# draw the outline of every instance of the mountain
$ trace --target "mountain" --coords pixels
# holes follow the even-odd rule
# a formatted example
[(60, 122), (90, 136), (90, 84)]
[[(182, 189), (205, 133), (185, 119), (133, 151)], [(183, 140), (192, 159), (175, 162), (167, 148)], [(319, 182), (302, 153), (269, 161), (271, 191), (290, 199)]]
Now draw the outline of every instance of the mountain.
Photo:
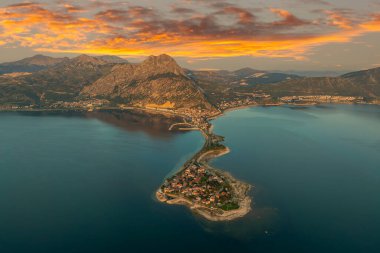
[(11, 66), (15, 69), (20, 66), (18, 70), (27, 66), (45, 68), (32, 73), (28, 72), (17, 72), (0, 75), (0, 106), (5, 105), (27, 106), (32, 105), (47, 107), (62, 103), (56, 102), (72, 102), (86, 104), (89, 98), (99, 98), (107, 100), (112, 103), (153, 108), (204, 111), (216, 111), (215, 105), (228, 104), (236, 104), (240, 101), (255, 97), (265, 97), (267, 93), (274, 98), (286, 96), (319, 95), (342, 96), (362, 96), (369, 100), (380, 99), (380, 68), (366, 70), (348, 73), (337, 77), (304, 77), (283, 73), (274, 73), (247, 68), (234, 71), (218, 70), (186, 70), (180, 67), (173, 58), (164, 54), (159, 56), (151, 56), (141, 63), (137, 64), (129, 64), (124, 59), (114, 56), (105, 56), (95, 57), (83, 55), (71, 59), (65, 58), (55, 58), (39, 55), (11, 63), (5, 63), (0, 66)]
[(260, 84), (270, 84), (292, 79), (297, 79), (301, 77), (299, 76), (290, 74), (280, 73), (273, 73), (265, 71), (257, 70), (249, 68), (245, 68), (234, 71), (217, 70), (215, 71), (192, 71), (188, 70), (187, 73), (188, 76), (202, 83), (215, 83), (215, 85), (221, 85), (230, 88), (242, 86), (247, 86), (251, 87)]
[(110, 72), (110, 71), (114, 65), (97, 58), (85, 55), (82, 55), (71, 59), (66, 60), (40, 71), (27, 75), (14, 78), (8, 78), (4, 77), (0, 79), (0, 93), (4, 96), (9, 96), (12, 98), (2, 98), (2, 101), (6, 100), (13, 104), (24, 104), (32, 101), (32, 104), (45, 104), (57, 101), (71, 101), (77, 96), (84, 86), (91, 84), (104, 75)]
[(202, 91), (197, 86), (195, 82), (188, 77), (183, 69), (169, 56), (164, 54), (159, 56), (151, 56), (140, 64), (119, 64), (113, 67), (110, 73), (102, 77), (91, 85), (86, 87), (81, 91), (82, 96), (107, 98), (122, 103), (145, 106), (168, 108), (194, 108), (211, 109), (213, 108)]
[(281, 96), (304, 95), (329, 95), (352, 96), (362, 96), (368, 98), (380, 97), (380, 68), (372, 69), (349, 73), (338, 77), (317, 77), (296, 79), (284, 81), (276, 84), (268, 85), (258, 85), (255, 89), (265, 92), (277, 97)]
[(208, 96), (210, 101), (215, 104), (217, 104), (223, 100), (230, 100), (236, 98), (237, 94), (246, 93), (252, 93), (255, 86), (263, 84), (270, 84), (292, 79), (296, 79), (300, 78), (299, 76), (279, 73), (274, 73), (248, 68), (245, 68), (234, 71), (219, 70), (197, 71), (186, 70), (186, 74), (196, 82)]
[(244, 69), (237, 70), (233, 72), (237, 78), (241, 85), (252, 86), (259, 84), (267, 84), (280, 82), (286, 80), (295, 79), (300, 78), (300, 76), (292, 74), (282, 73), (272, 72), (257, 70), (249, 68), (242, 68)]
[(301, 76), (306, 77), (337, 77), (343, 74), (347, 73), (347, 71), (327, 71), (329, 70), (323, 71), (311, 71), (313, 70), (307, 71), (302, 71), (290, 70), (286, 71), (278, 70), (274, 70), (270, 72), (278, 73), (282, 73), (285, 74)]
[(68, 60), (68, 58), (55, 58), (47, 56), (41, 55), (35, 55), (35, 56), (27, 58), (17, 61), (13, 62), (9, 62), (0, 64), (0, 74), (12, 73), (21, 72), (34, 72), (39, 71), (48, 67), (53, 66), (62, 62)]
[(353, 82), (356, 83), (360, 83), (366, 85), (371, 85), (378, 86), (380, 83), (380, 67), (376, 68), (375, 68), (367, 70), (358, 71), (345, 74), (341, 76), (342, 78), (349, 79)]
[[(9, 62), (0, 64), (0, 75), (10, 73), (27, 72), (31, 73), (46, 69), (53, 66), (68, 60), (70, 59), (66, 57), (64, 58), (57, 58), (41, 55), (34, 55), (36, 56), (26, 58), (18, 61), (13, 62)], [(107, 55), (92, 57), (107, 63), (115, 64), (124, 63), (128, 63), (128, 61), (120, 57)]]
[(117, 56), (104, 55), (102, 56), (97, 56), (95, 57), (101, 60), (105, 61), (109, 63), (114, 63), (119, 64), (124, 63), (128, 63), (128, 61), (127, 60)]
[(250, 88), (260, 84), (271, 84), (289, 80), (299, 79), (301, 77), (300, 76), (281, 73), (280, 73), (259, 72), (252, 75), (248, 76), (245, 77), (240, 80), (240, 85), (243, 86), (247, 86)]
[(232, 72), (239, 78), (242, 78), (254, 75), (254, 74), (266, 72), (264, 71), (258, 70), (250, 68), (246, 67), (248, 68), (243, 68)]

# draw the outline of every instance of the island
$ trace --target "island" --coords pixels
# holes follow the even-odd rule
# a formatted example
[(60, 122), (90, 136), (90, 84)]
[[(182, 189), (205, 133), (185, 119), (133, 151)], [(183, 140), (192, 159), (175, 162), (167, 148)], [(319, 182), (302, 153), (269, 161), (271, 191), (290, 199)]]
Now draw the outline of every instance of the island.
[[(188, 207), (195, 213), (200, 215), (210, 221), (224, 221), (233, 220), (244, 216), (251, 211), (251, 204), (252, 200), (248, 194), (251, 188), (249, 184), (240, 181), (236, 179), (228, 173), (217, 169), (209, 165), (209, 161), (214, 158), (227, 154), (230, 150), (221, 143), (225, 139), (221, 136), (215, 135), (212, 131), (212, 126), (207, 119), (202, 118), (194, 121), (196, 125), (187, 124), (189, 128), (180, 128), (183, 130), (192, 129), (199, 129), (205, 138), (205, 143), (200, 151), (185, 163), (175, 175), (168, 177), (156, 192), (156, 196), (159, 201), (169, 204), (184, 205)], [(183, 126), (177, 124), (175, 126)]]

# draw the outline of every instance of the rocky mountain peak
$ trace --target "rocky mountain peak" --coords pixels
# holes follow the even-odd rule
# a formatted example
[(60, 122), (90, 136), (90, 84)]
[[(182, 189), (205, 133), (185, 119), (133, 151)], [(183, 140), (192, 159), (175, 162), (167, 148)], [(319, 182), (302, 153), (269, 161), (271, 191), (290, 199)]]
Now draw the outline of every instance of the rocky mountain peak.
[(102, 77), (91, 85), (84, 87), (80, 95), (87, 97), (94, 97), (101, 96), (113, 100), (133, 105), (152, 107), (173, 108), (192, 108), (197, 110), (204, 109), (214, 109), (203, 93), (198, 87), (195, 82), (187, 77), (184, 70), (178, 65), (174, 59), (167, 55), (161, 55), (157, 56), (149, 56), (146, 60), (139, 64), (119, 64), (113, 67), (111, 73)]
[(165, 73), (173, 73), (177, 75), (185, 75), (184, 71), (177, 63), (173, 58), (166, 54), (162, 54), (158, 56), (150, 56), (144, 61), (140, 64), (141, 69), (144, 69), (148, 71), (154, 71), (162, 74)]
[(173, 58), (166, 54), (162, 54), (157, 56), (152, 55), (148, 57), (145, 61), (146, 62), (147, 62), (158, 65), (159, 64), (163, 64), (174, 63), (176, 64), (175, 60)]

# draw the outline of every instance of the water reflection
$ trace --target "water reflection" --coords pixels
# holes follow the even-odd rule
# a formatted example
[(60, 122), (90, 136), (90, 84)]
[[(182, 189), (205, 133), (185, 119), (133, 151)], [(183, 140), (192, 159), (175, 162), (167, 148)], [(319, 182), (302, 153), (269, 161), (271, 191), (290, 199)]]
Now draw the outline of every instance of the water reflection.
[(104, 110), (100, 111), (89, 112), (77, 111), (50, 111), (18, 112), (16, 113), (25, 116), (34, 116), (69, 117), (82, 117), (90, 119), (95, 119), (103, 122), (131, 132), (142, 132), (153, 138), (165, 139), (172, 138), (176, 135), (184, 132), (180, 131), (169, 131), (169, 128), (173, 123), (182, 122), (182, 118), (177, 116), (149, 113), (137, 110)]
[(93, 118), (131, 132), (143, 132), (154, 138), (170, 138), (174, 136), (172, 135), (184, 133), (180, 131), (169, 131), (169, 127), (174, 123), (183, 121), (181, 117), (169, 115), (155, 114), (149, 114), (145, 112), (136, 110), (132, 111), (123, 111), (113, 110), (111, 111), (103, 111), (89, 112), (85, 113), (85, 118)]

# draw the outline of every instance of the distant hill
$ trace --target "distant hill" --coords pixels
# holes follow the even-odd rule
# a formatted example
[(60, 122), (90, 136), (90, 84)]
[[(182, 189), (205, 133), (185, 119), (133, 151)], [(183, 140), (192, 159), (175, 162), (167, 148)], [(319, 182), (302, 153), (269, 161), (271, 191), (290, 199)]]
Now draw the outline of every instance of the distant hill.
[(58, 86), (65, 86), (82, 87), (85, 85), (89, 84), (98, 78), (106, 72), (104, 71), (108, 69), (113, 65), (97, 58), (85, 55), (82, 55), (63, 62), (47, 69), (38, 72), (24, 78), (30, 85), (38, 84), (39, 85), (45, 85), (49, 87)]
[[(13, 62), (1, 63), (0, 66), (0, 74), (17, 73), (27, 72), (31, 73), (40, 71), (61, 63), (65, 61), (69, 61), (70, 59), (66, 57), (62, 58), (57, 58), (41, 55), (34, 55), (36, 56), (26, 58), (18, 61)], [(99, 56), (93, 57), (108, 63), (116, 64), (123, 63), (128, 63), (127, 60), (117, 56), (103, 55), (104, 56)]]
[(301, 76), (306, 77), (337, 77), (348, 72), (348, 71), (307, 71), (301, 71), (291, 70), (287, 71), (273, 70), (275, 71), (270, 71), (276, 73), (281, 73), (285, 74)]
[(237, 93), (253, 93), (253, 88), (259, 85), (277, 83), (282, 81), (301, 78), (301, 77), (294, 75), (279, 73), (273, 73), (265, 71), (248, 68), (245, 68), (234, 71), (217, 70), (213, 71), (195, 71), (187, 70), (187, 75), (199, 84), (198, 85), (206, 92), (211, 102), (217, 104), (221, 100), (235, 98)]
[(35, 56), (27, 58), (17, 61), (13, 62), (1, 63), (0, 66), (0, 74), (12, 73), (21, 72), (36, 72), (40, 70), (45, 69), (48, 67), (53, 66), (64, 61), (68, 61), (68, 58), (55, 58), (47, 56), (41, 55), (35, 55)]
[(358, 71), (345, 74), (340, 77), (347, 79), (348, 79), (355, 83), (359, 84), (378, 86), (380, 83), (380, 67), (376, 68), (375, 68), (367, 70)]
[(110, 73), (102, 77), (91, 85), (84, 88), (82, 92), (82, 96), (107, 98), (113, 100), (123, 103), (145, 106), (160, 106), (170, 108), (195, 108), (212, 109), (212, 105), (208, 101), (203, 93), (197, 86), (193, 80), (186, 76), (185, 71), (169, 56), (164, 54), (159, 56), (151, 56), (140, 64), (119, 64), (114, 67)]
[(304, 95), (330, 95), (353, 96), (361, 96), (369, 98), (375, 98), (380, 96), (380, 67), (372, 69), (349, 73), (338, 77), (320, 77), (296, 79), (284, 81), (276, 84), (266, 85), (258, 85), (255, 89), (269, 93), (275, 96)]
[(297, 79), (301, 76), (281, 73), (275, 73), (259, 70), (249, 68), (245, 68), (234, 71), (217, 70), (215, 71), (192, 71), (188, 70), (187, 75), (197, 81), (206, 83), (211, 82), (215, 82), (215, 86), (221, 84), (231, 87), (238, 86), (253, 86), (259, 84), (264, 84), (275, 83), (291, 79)]
[(0, 78), (0, 94), (1, 100), (17, 104), (23, 104), (31, 102), (34, 104), (47, 103), (51, 101), (64, 100), (69, 101), (75, 98), (79, 93), (83, 87), (92, 83), (110, 71), (114, 65), (97, 58), (85, 55), (82, 55), (75, 58), (66, 60), (40, 71), (24, 76), (13, 78)]
[(239, 78), (243, 78), (248, 77), (254, 75), (258, 73), (262, 73), (267, 71), (258, 70), (250, 68), (246, 67), (248, 68), (244, 68), (234, 71), (233, 72), (234, 75)]
[(257, 73), (250, 76), (246, 77), (241, 80), (240, 84), (244, 86), (244, 84), (251, 87), (261, 84), (271, 84), (280, 82), (288, 80), (293, 80), (301, 78), (300, 76), (287, 74), (281, 73), (275, 73), (263, 72), (261, 73)]
[(114, 63), (119, 64), (124, 63), (128, 63), (128, 60), (125, 59), (117, 56), (104, 55), (102, 56), (97, 56), (95, 57), (101, 60), (105, 61), (109, 63)]

